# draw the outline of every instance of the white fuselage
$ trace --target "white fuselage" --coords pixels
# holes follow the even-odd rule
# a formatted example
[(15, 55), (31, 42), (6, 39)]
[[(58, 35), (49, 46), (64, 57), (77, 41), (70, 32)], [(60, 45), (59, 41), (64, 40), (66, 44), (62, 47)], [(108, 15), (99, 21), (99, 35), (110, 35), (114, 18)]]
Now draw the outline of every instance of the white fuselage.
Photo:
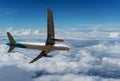
[(59, 50), (65, 50), (69, 51), (70, 48), (68, 46), (60, 44), (50, 45), (45, 45), (45, 43), (37, 43), (25, 42), (21, 42), (19, 43), (25, 46), (29, 49), (35, 49), (44, 51), (48, 51)]

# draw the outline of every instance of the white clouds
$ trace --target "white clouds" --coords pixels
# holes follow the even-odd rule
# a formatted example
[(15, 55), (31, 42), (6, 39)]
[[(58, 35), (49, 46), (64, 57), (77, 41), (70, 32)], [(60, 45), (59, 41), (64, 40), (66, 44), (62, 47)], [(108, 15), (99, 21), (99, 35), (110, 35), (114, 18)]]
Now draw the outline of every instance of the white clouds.
[[(88, 50), (98, 54), (94, 54), (95, 56), (99, 56), (99, 57), (116, 57), (117, 58), (118, 57), (119, 58), (120, 57), (119, 54), (120, 54), (120, 50), (119, 49), (120, 49), (120, 44), (118, 42), (114, 42), (111, 46), (111, 43), (108, 42), (108, 43), (103, 43), (103, 42), (96, 45), (93, 45), (86, 48), (84, 48)], [(111, 41), (112, 42), (112, 41)], [(109, 44), (108, 44), (109, 43)]]
[(8, 28), (10, 29), (6, 30), (6, 32), (10, 32), (14, 35), (18, 36), (29, 35), (39, 35), (40, 34), (40, 30), (36, 29), (37, 30), (27, 29), (22, 29), (16, 30), (13, 28)]
[(52, 75), (44, 76), (43, 76), (39, 78), (35, 79), (35, 81), (96, 81), (98, 80), (94, 77), (92, 77), (81, 75), (68, 74), (63, 76), (59, 75), (54, 75), (50, 76)]
[[(120, 29), (118, 28), (115, 29), (114, 27), (109, 28), (111, 27), (106, 28), (106, 27), (102, 25), (98, 25), (98, 26), (89, 27), (85, 28), (84, 27), (78, 28), (67, 29), (63, 30), (55, 31), (56, 33), (56, 37), (60, 37), (68, 39), (73, 39), (78, 40), (89, 39), (93, 38), (94, 39), (109, 38), (120, 38), (120, 32), (112, 32), (115, 31), (119, 31)], [(32, 35), (36, 36), (40, 35), (41, 37), (46, 36), (44, 37), (48, 36), (46, 34), (46, 29), (17, 29), (10, 27), (12, 28), (7, 29), (6, 32), (12, 32), (13, 35), (18, 36), (27, 36), (31, 35), (34, 36)]]
[[(37, 56), (40, 52), (36, 50), (18, 49), (18, 48), (12, 51), (14, 52), (8, 53), (7, 52), (8, 46), (7, 46), (3, 44), (0, 45), (0, 74), (2, 71), (3, 76), (0, 76), (0, 80), (1, 78), (5, 81), (9, 80), (16, 81), (120, 81), (120, 62), (119, 64), (120, 58), (120, 53), (119, 48), (120, 50), (120, 45), (119, 36), (118, 38), (114, 37), (109, 39), (110, 34), (111, 32), (103, 32), (98, 31), (94, 32), (81, 32), (77, 30), (73, 29), (75, 30), (71, 30), (71, 32), (64, 30), (62, 30), (63, 34), (58, 32), (56, 37), (61, 37), (66, 39), (65, 44), (69, 45), (71, 48), (70, 52), (63, 52), (65, 51), (59, 52), (57, 51), (49, 53), (55, 56), (52, 58), (46, 58), (44, 57), (32, 64), (28, 64), (33, 58)], [(46, 36), (46, 35), (43, 34), (46, 32), (40, 32), (40, 30), (23, 29), (23, 30), (8, 29), (8, 31), (12, 32), (12, 34), (16, 37), (17, 35), (20, 36), (19, 40), (22, 40), (24, 34), (25, 41), (29, 40), (32, 41), (34, 40), (38, 42), (38, 39), (31, 39), (31, 35), (35, 35), (37, 36), (42, 35), (42, 37)], [(7, 70), (8, 74), (5, 74), (6, 70), (2, 68), (8, 68)], [(14, 77), (12, 75), (16, 76), (16, 78), (12, 78)], [(4, 77), (8, 77), (9, 78), (8, 79), (6, 78)], [(9, 79), (10, 77), (12, 77), (10, 80)], [(38, 37), (38, 38), (42, 38), (40, 37)]]
[(0, 70), (0, 81), (33, 81), (31, 77), (31, 74), (30, 73), (15, 66), (4, 66), (6, 67), (2, 67)]
[(110, 33), (109, 37), (112, 38), (119, 38), (119, 33), (118, 32), (116, 33)]

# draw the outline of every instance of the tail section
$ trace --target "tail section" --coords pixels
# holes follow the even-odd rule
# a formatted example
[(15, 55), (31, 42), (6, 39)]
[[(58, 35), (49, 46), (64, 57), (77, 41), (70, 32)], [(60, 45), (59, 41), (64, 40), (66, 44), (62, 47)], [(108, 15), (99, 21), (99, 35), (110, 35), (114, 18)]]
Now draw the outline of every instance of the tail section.
[(7, 33), (8, 38), (11, 44), (12, 43), (16, 43), (16, 42), (12, 36), (8, 31)]
[[(12, 44), (16, 43), (16, 42), (12, 36), (8, 31), (7, 34), (7, 35), (10, 42), (10, 44)], [(8, 52), (11, 52), (15, 47), (14, 46), (10, 46)]]

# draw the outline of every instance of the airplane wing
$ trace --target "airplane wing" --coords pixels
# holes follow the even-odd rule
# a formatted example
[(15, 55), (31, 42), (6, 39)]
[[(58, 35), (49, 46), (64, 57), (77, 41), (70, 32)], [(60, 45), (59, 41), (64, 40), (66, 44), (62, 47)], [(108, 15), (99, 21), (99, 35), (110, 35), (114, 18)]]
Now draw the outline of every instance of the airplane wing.
[(54, 37), (54, 28), (53, 15), (52, 11), (48, 8), (47, 16), (48, 14), (47, 21), (47, 36), (46, 45), (54, 45), (55, 43), (54, 39), (53, 41)]
[[(52, 11), (48, 8), (47, 15), (47, 36), (46, 45), (54, 45), (55, 44), (54, 35), (54, 28), (53, 15)], [(32, 63), (36, 61), (48, 53), (48, 51), (46, 54), (46, 51), (42, 51), (37, 57), (30, 62), (28, 63)]]
[(36, 61), (42, 57), (46, 54), (45, 51), (42, 51), (38, 56), (28, 63), (32, 63)]

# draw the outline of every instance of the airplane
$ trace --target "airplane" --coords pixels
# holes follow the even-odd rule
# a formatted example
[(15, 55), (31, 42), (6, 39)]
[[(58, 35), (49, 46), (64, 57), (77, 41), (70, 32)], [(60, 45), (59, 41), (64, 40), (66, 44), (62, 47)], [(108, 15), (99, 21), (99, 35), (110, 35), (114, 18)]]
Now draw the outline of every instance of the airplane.
[(56, 41), (61, 42), (65, 41), (62, 39), (57, 39), (55, 38), (54, 29), (53, 13), (48, 7), (47, 11), (47, 37), (46, 41), (44, 45), (42, 45), (35, 43), (30, 43), (20, 42), (16, 42), (13, 37), (8, 31), (7, 33), (7, 37), (8, 35), (9, 42), (6, 43), (6, 45), (10, 46), (8, 50), (8, 52), (10, 52), (16, 47), (21, 48), (34, 49), (42, 51), (41, 52), (38, 56), (28, 63), (32, 63), (43, 57), (53, 57), (53, 55), (48, 55), (49, 52), (56, 50), (65, 50), (69, 51), (70, 48), (67, 46), (58, 46), (54, 43), (56, 43)]

